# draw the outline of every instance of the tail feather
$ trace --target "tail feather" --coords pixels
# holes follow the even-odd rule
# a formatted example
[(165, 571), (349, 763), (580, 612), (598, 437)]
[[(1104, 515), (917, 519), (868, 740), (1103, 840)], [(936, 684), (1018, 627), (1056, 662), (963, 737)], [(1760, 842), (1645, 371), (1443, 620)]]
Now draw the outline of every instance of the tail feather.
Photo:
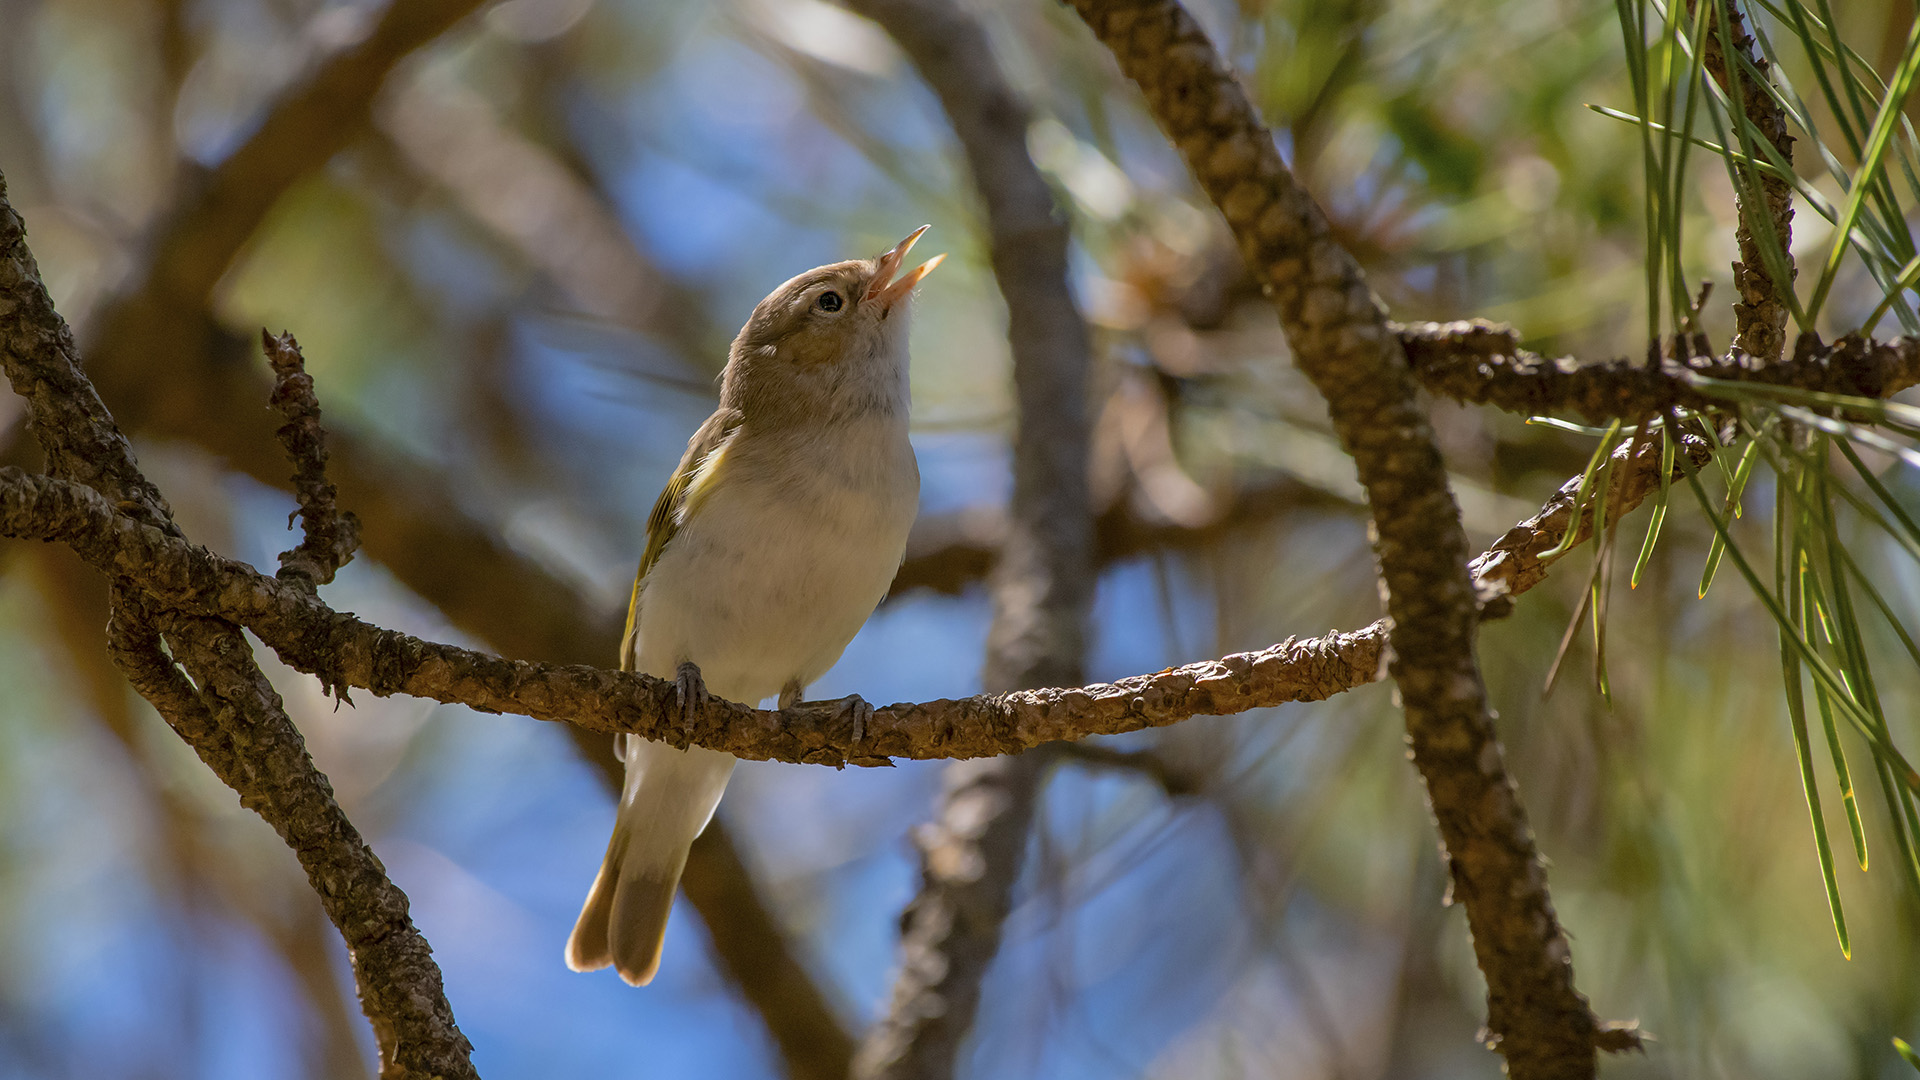
[(684, 751), (630, 737), (623, 756), (628, 770), (619, 812), (604, 861), (567, 944), (566, 962), (574, 971), (589, 971), (611, 966), (631, 985), (647, 985), (657, 972), (668, 918), (690, 846), (711, 818), (736, 761), (732, 756), (696, 748)]
[(604, 863), (596, 878), (567, 943), (565, 958), (567, 966), (575, 972), (591, 972), (608, 966), (614, 962), (610, 944), (609, 927), (615, 891)]
[(622, 880), (615, 893), (609, 939), (613, 965), (623, 980), (633, 986), (648, 985), (658, 971), (668, 919), (671, 911), (682, 867), (675, 867), (670, 878), (635, 877)]

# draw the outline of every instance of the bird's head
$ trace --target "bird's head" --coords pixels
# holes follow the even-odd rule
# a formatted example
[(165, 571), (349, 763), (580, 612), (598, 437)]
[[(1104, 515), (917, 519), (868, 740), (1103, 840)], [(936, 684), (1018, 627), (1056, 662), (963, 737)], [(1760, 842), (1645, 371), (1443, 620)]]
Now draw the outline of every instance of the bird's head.
[(758, 305), (733, 344), (722, 388), (722, 403), (742, 409), (751, 421), (771, 424), (793, 419), (845, 419), (876, 411), (906, 411), (908, 317), (913, 288), (946, 257), (942, 254), (905, 273), (900, 272), (909, 251), (930, 226), (922, 226), (890, 249), (870, 259), (852, 260), (818, 267), (787, 280)]

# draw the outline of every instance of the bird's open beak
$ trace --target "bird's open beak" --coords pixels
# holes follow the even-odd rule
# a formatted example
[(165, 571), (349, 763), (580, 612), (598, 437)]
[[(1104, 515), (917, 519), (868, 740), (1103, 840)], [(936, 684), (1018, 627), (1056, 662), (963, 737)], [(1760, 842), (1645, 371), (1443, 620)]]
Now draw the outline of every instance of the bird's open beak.
[(893, 304), (908, 295), (921, 280), (944, 260), (945, 254), (938, 255), (903, 275), (895, 277), (909, 252), (921, 236), (929, 229), (931, 225), (923, 225), (910, 234), (891, 250), (880, 256), (876, 273), (866, 292), (865, 299), (879, 301), (885, 309), (890, 309)]

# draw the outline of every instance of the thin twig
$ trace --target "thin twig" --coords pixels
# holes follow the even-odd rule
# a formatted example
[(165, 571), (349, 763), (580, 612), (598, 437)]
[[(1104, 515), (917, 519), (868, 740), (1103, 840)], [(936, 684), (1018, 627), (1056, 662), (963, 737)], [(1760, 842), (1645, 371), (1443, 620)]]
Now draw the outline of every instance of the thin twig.
[(289, 332), (275, 336), (262, 329), (263, 349), (276, 378), (269, 402), (287, 419), (277, 433), (294, 466), (293, 482), (303, 529), (303, 542), (279, 556), (281, 580), (311, 588), (330, 583), (338, 570), (350, 561), (358, 545), (359, 522), (351, 512), (341, 512), (336, 505), (336, 489), (327, 476), (326, 434), (320, 423), (321, 411), (311, 376), (306, 372), (300, 347)]

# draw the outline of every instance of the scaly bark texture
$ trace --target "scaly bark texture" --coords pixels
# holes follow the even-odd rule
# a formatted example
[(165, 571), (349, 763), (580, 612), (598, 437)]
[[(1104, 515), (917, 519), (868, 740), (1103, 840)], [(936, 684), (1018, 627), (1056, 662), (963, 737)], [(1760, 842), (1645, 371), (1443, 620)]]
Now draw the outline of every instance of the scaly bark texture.
[(1810, 336), (1801, 339), (1791, 360), (1769, 359), (1735, 350), (1722, 357), (1696, 356), (1683, 361), (1664, 357), (1651, 368), (1645, 360), (1613, 359), (1585, 364), (1569, 357), (1545, 358), (1520, 348), (1514, 328), (1479, 320), (1415, 324), (1396, 328), (1411, 367), (1424, 390), (1468, 404), (1487, 404), (1522, 416), (1572, 412), (1598, 424), (1617, 418), (1633, 424), (1677, 406), (1707, 412), (1728, 409), (1727, 403), (1701, 391), (1691, 380), (1697, 377), (1882, 399), (1920, 381), (1920, 339), (1901, 337), (1884, 341), (1848, 336), (1827, 347)]
[(1174, 0), (1073, 0), (1073, 6), (1143, 93), (1149, 109), (1228, 222), (1248, 266), (1277, 309), (1297, 363), (1326, 397), (1335, 428), (1354, 459), (1372, 509), (1375, 543), (1392, 623), (1393, 670), (1403, 704), (1413, 759), (1424, 780), (1451, 870), (1454, 896), (1465, 904), (1477, 960), (1489, 986), (1487, 1034), (1516, 1078), (1570, 1078), (1594, 1076), (1597, 1022), (1573, 983), (1570, 950), (1548, 895), (1544, 868), (1495, 732), (1473, 653), (1476, 608), (1464, 532), (1399, 342), (1354, 259), (1333, 240), (1323, 213), (1293, 180), (1247, 97), (1194, 20)]
[[(113, 651), (129, 677), (209, 766), (279, 833), (299, 858), (326, 911), (347, 943), (363, 1007), (376, 1033), (385, 1078), (474, 1077), (469, 1045), (455, 1023), (427, 944), (410, 922), (406, 900), (334, 801), (330, 787), (305, 753), (303, 742), (254, 660), (245, 639), (232, 624), (210, 616), (154, 614), (149, 595), (134, 595), (136, 574), (123, 574), (121, 603), (114, 621)], [(53, 476), (39, 478), (92, 505), (111, 509), (116, 520), (153, 538), (188, 547), (159, 492), (141, 475), (130, 447), (80, 369), (70, 332), (51, 304), (25, 241), (24, 224), (7, 202), (4, 176), (0, 178), (0, 363), (15, 391), (28, 401), (34, 430)], [(158, 620), (164, 619), (171, 659), (159, 649)]]
[[(1735, 323), (1734, 348), (1766, 362), (1781, 360), (1785, 350), (1785, 328), (1791, 311), (1783, 299), (1797, 275), (1791, 251), (1792, 191), (1789, 181), (1773, 173), (1748, 168), (1741, 171), (1746, 182), (1736, 192), (1738, 260), (1732, 264), (1733, 280), (1741, 298), (1734, 305)], [(1785, 163), (1791, 164), (1793, 138), (1788, 134), (1784, 112), (1761, 85), (1771, 67), (1748, 32), (1736, 0), (1709, 0), (1714, 6), (1702, 52), (1703, 64), (1710, 76), (1738, 103), (1738, 109)], [(1770, 231), (1789, 279), (1775, 283), (1762, 254), (1765, 238), (1761, 230)], [(1722, 34), (1743, 63), (1730, 66)], [(1692, 13), (1698, 0), (1689, 0), (1688, 11)]]
[(337, 508), (336, 489), (327, 476), (328, 452), (312, 378), (305, 371), (303, 355), (291, 334), (272, 335), (262, 330), (263, 349), (276, 378), (270, 403), (287, 419), (277, 433), (296, 469), (292, 477), (303, 529), (302, 543), (281, 555), (278, 578), (312, 588), (331, 582), (336, 572), (350, 560), (358, 545), (358, 518)]
[[(1107, 683), (891, 705), (877, 710), (858, 745), (852, 741), (850, 721), (838, 703), (802, 704), (783, 711), (762, 711), (715, 699), (697, 709), (691, 731), (683, 727), (673, 683), (641, 675), (584, 666), (529, 663), (414, 638), (333, 611), (310, 594), (123, 515), (95, 491), (65, 481), (0, 468), (0, 535), (63, 543), (109, 577), (138, 577), (143, 592), (165, 607), (239, 622), (267, 642), (289, 666), (376, 695), (403, 693), (495, 712), (511, 712), (600, 732), (632, 732), (678, 745), (700, 745), (749, 758), (832, 765), (886, 765), (891, 757), (963, 758), (1012, 753), (1046, 743), (1169, 725), (1197, 715), (1226, 715), (1285, 702), (1319, 700), (1377, 680), (1389, 630), (1385, 619), (1350, 633), (1336, 633)], [(1574, 515), (1576, 477), (1533, 518), (1517, 526), (1473, 563), (1491, 614), (1501, 601), (1542, 581), (1553, 549), (1570, 523), (1581, 537), (1591, 535), (1591, 510)], [(1621, 473), (1609, 503), (1609, 522), (1630, 511), (1657, 484), (1658, 454), (1630, 443), (1616, 452)], [(1687, 457), (1698, 467), (1708, 448), (1687, 442)], [(1920, 777), (1905, 777), (1918, 791)]]
[[(1097, 568), (1089, 485), (1089, 334), (1068, 287), (1069, 226), (1026, 148), (1028, 110), (999, 68), (984, 26), (954, 0), (847, 0), (849, 7), (879, 23), (897, 42), (938, 97), (965, 154), (987, 225), (991, 263), (1006, 306), (1019, 418), (1013, 447), (1014, 487), (1009, 518), (989, 580), (993, 609), (983, 681), (990, 691), (1079, 684)], [(919, 891), (902, 916), (901, 965), (886, 1012), (864, 1039), (853, 1073), (863, 1080), (944, 1080), (954, 1075), (977, 1009), (982, 979), (997, 952), (1047, 768), (1044, 753), (949, 765), (935, 821), (914, 834), (922, 865)]]

